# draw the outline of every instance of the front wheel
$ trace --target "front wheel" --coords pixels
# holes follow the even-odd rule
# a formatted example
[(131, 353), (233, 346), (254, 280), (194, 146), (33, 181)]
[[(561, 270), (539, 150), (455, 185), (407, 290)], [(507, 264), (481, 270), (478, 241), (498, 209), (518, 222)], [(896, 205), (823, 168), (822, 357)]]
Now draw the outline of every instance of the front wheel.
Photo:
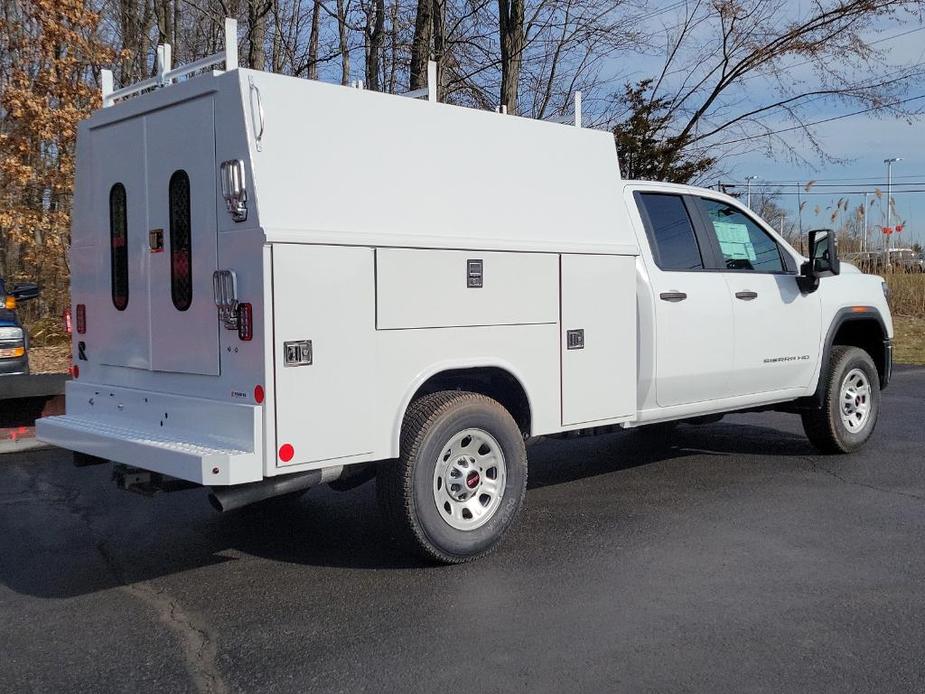
[(824, 394), (822, 407), (801, 413), (804, 430), (811, 443), (823, 453), (847, 453), (855, 451), (863, 446), (873, 433), (879, 415), (880, 399), (879, 374), (869, 354), (860, 348), (845, 346), (835, 346), (832, 350), (828, 371), (819, 377), (823, 379)]
[(401, 434), (401, 457), (383, 464), (377, 475), (377, 497), (396, 537), (403, 545), (428, 559), (444, 563), (459, 563), (480, 557), (493, 550), (514, 520), (522, 504), (527, 482), (527, 462), (523, 436), (512, 416), (497, 402), (480, 394), (456, 391), (444, 391), (425, 396), (413, 402), (406, 415)]

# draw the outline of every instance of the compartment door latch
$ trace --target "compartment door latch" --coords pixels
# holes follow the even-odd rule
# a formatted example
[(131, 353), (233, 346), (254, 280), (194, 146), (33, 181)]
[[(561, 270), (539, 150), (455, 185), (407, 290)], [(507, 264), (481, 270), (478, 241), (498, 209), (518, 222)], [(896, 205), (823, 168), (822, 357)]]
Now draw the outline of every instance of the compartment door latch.
[(290, 367), (311, 365), (313, 361), (312, 340), (299, 340), (297, 341), (288, 341), (284, 342), (284, 346), (285, 366)]

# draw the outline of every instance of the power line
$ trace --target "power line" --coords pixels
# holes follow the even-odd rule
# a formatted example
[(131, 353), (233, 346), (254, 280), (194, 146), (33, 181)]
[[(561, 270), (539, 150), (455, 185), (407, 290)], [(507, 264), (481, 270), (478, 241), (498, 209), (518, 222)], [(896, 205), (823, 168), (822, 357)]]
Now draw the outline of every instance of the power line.
[[(803, 185), (813, 181), (814, 186), (823, 182), (839, 182), (846, 183), (850, 185), (863, 183), (873, 181), (881, 181), (880, 176), (868, 177), (830, 178), (817, 178), (810, 176), (799, 179), (762, 179), (761, 185), (792, 185), (796, 184)], [(925, 180), (925, 174), (910, 174), (906, 175), (893, 175), (894, 185), (898, 185), (894, 181), (899, 178), (907, 179), (912, 178)], [(745, 185), (744, 182), (740, 183), (733, 182), (728, 185)], [(914, 185), (905, 183), (900, 185)], [(754, 182), (753, 185), (759, 185)]]
[[(781, 195), (805, 196), (812, 195), (843, 196), (873, 194), (872, 190), (834, 191), (817, 191), (813, 190), (807, 191), (795, 191), (784, 190), (780, 191), (774, 191), (774, 196)], [(925, 193), (925, 188), (910, 190), (893, 190), (891, 195), (904, 194), (908, 193), (913, 194), (918, 194)], [(726, 187), (730, 184), (722, 183), (722, 187)], [(887, 193), (883, 192), (884, 198)]]
[[(788, 185), (792, 186), (795, 185), (805, 186), (811, 183), (810, 190), (817, 188), (840, 188), (851, 187), (857, 185), (864, 185), (860, 182), (856, 183), (817, 183), (810, 179), (803, 181), (796, 181), (782, 184), (780, 183), (762, 182), (764, 183), (751, 182), (751, 188), (776, 188)], [(894, 181), (892, 186), (925, 186), (925, 181), (907, 182), (898, 183)], [(739, 188), (748, 186), (744, 183), (730, 183), (722, 182), (725, 186)], [(886, 182), (881, 185), (875, 184), (871, 184), (873, 188), (887, 187)]]
[(839, 120), (875, 111), (881, 110), (888, 107), (897, 106), (922, 99), (925, 99), (925, 95), (916, 96), (904, 99), (846, 114), (844, 114), (808, 123), (768, 132), (764, 133), (723, 142), (720, 144), (727, 145), (759, 139), (797, 130), (804, 130), (814, 126)]

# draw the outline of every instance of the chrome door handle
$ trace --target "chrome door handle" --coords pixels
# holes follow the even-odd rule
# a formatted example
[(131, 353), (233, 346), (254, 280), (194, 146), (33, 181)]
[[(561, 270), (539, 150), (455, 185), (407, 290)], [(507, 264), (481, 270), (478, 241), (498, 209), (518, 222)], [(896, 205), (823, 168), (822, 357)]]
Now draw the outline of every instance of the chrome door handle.
[(735, 297), (740, 300), (749, 301), (756, 299), (758, 297), (758, 293), (753, 291), (741, 291), (735, 293)]
[(660, 299), (665, 301), (674, 302), (679, 302), (684, 300), (687, 298), (687, 294), (682, 292), (674, 291), (664, 292), (660, 294)]
[[(254, 83), (253, 77), (249, 77), (250, 101), (252, 121), (255, 129), (255, 144), (257, 151), (262, 151), (262, 139), (265, 127), (265, 113), (263, 107), (259, 87)], [(254, 96), (256, 96), (256, 113), (254, 106)], [(255, 117), (260, 120), (255, 122)]]

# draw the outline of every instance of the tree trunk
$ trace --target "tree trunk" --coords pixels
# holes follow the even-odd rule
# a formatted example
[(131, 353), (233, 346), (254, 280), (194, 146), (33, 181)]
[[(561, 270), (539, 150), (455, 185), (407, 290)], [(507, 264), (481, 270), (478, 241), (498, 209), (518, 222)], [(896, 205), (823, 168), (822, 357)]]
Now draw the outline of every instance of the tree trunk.
[(499, 34), (501, 49), (501, 66), (502, 70), (500, 94), (500, 104), (507, 107), (508, 114), (517, 114), (518, 85), (522, 61), (522, 56), (524, 40), (524, 0), (498, 0), (499, 14)]
[(431, 55), (431, 41), (433, 25), (432, 13), (435, 2), (431, 0), (418, 0), (414, 35), (411, 52), (410, 75), (410, 90), (422, 89), (427, 86), (427, 63)]
[(338, 24), (339, 46), (341, 57), (341, 84), (345, 85), (349, 84), (350, 74), (350, 59), (344, 0), (337, 0), (336, 5)]
[(321, 0), (315, 0), (313, 4), (308, 52), (308, 79), (318, 80), (318, 59), (319, 37)]
[(385, 0), (373, 0), (373, 16), (368, 18), (367, 26), (368, 40), (368, 45), (366, 63), (366, 88), (375, 91), (380, 91), (380, 66), (384, 31), (385, 9)]
[(265, 56), (264, 45), (266, 34), (266, 18), (268, 7), (258, 0), (249, 0), (248, 5), (248, 24), (249, 22), (247, 65), (250, 69), (265, 70)]

